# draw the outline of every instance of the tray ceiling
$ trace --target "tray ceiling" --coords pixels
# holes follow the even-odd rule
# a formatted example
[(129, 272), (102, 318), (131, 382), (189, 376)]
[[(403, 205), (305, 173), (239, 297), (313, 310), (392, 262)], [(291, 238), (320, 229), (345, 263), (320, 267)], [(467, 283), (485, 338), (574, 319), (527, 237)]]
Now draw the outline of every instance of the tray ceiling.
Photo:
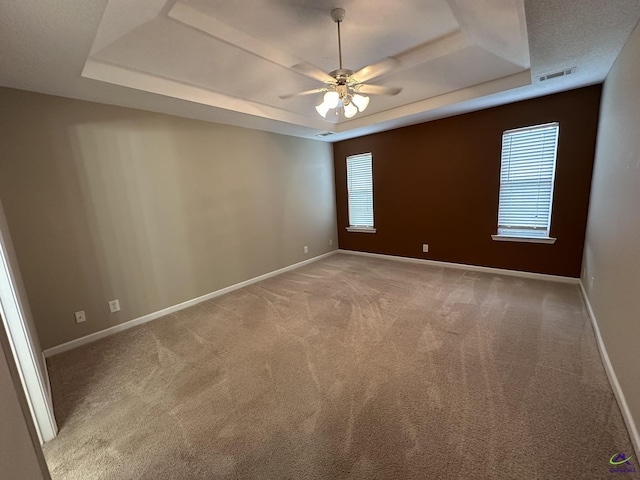
[[(334, 141), (602, 82), (640, 16), (640, 1), (631, 0), (409, 0), (400, 2), (343, 0), (338, 3), (321, 0), (84, 0), (30, 0), (26, 2), (0, 2), (0, 86), (27, 90), (310, 138), (322, 133), (330, 133), (323, 141)], [(281, 100), (279, 95), (322, 86), (290, 68), (301, 61), (328, 72), (338, 67), (336, 28), (328, 13), (336, 6), (347, 10), (342, 26), (344, 65), (353, 70), (391, 56), (399, 59), (398, 69), (372, 82), (404, 88), (396, 97), (372, 96), (368, 109), (349, 120), (332, 117), (324, 121), (313, 108), (320, 100), (319, 95)], [(539, 76), (573, 67), (573, 74), (541, 82)]]
[[(110, 0), (83, 72), (84, 77), (308, 127), (338, 132), (349, 129), (350, 120), (341, 115), (328, 115), (326, 120), (319, 117), (313, 107), (321, 101), (321, 94), (282, 100), (279, 95), (321, 87), (322, 83), (305, 77), (290, 67), (304, 61), (327, 72), (338, 68), (336, 26), (329, 15), (333, 2), (306, 0), (294, 1), (258, 0), (231, 2), (220, 0), (182, 0), (168, 4), (156, 1)], [(407, 105), (520, 74), (514, 81), (516, 85), (529, 83), (529, 53), (523, 2), (510, 0), (409, 0), (401, 2), (371, 0), (367, 2), (345, 1), (346, 17), (342, 25), (344, 67), (356, 70), (390, 56), (399, 60), (398, 69), (370, 83), (402, 87), (402, 92), (394, 97), (372, 96), (368, 109), (359, 115), (359, 121), (376, 123), (382, 111), (386, 119), (403, 117)], [(497, 82), (493, 91), (513, 86), (514, 82)]]

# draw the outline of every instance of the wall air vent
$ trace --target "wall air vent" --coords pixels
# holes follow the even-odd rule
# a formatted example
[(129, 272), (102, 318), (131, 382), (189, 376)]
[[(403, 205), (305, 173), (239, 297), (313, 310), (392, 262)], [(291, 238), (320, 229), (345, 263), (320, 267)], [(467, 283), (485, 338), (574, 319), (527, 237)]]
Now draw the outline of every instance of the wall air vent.
[(322, 137), (325, 137), (331, 135), (333, 135), (333, 132), (322, 132), (324, 133), (319, 133), (314, 136)]
[(575, 72), (576, 67), (572, 67), (567, 69), (566, 69), (556, 72), (543, 75), (539, 77), (538, 78), (539, 82), (542, 82), (553, 79), (566, 76), (571, 74)]

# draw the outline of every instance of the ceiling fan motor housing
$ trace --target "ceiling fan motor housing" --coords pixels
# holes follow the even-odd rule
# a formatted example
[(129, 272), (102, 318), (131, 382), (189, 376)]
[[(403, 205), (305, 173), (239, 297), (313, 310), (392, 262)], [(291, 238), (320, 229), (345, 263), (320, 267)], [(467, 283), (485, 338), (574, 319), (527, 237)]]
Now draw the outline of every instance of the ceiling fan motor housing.
[(351, 70), (347, 69), (338, 69), (329, 73), (329, 76), (330, 75), (336, 79), (338, 85), (348, 83), (349, 77), (355, 73)]

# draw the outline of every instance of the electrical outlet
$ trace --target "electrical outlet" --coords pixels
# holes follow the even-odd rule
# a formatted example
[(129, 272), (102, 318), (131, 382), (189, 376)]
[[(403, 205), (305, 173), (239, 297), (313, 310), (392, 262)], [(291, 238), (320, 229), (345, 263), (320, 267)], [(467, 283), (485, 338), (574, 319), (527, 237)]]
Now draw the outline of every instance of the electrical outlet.
[(119, 300), (116, 299), (108, 302), (110, 313), (114, 313), (121, 310), (120, 309)]
[(85, 311), (78, 311), (74, 313), (75, 317), (76, 323), (81, 323), (86, 321), (86, 318)]
[(428, 253), (429, 249), (429, 245), (428, 244), (424, 244), (423, 243), (422, 250), (424, 253)]
[(329, 241), (329, 245), (332, 246), (333, 245), (333, 241), (331, 238)]
[(308, 246), (304, 246), (303, 250), (305, 254), (308, 253)]

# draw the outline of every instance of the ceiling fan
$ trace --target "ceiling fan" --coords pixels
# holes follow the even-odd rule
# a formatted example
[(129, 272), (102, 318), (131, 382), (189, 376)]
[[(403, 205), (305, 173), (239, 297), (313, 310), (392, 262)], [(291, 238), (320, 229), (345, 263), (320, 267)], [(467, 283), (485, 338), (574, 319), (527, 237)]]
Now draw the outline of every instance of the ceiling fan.
[(324, 83), (326, 86), (287, 95), (280, 95), (281, 100), (294, 97), (319, 93), (324, 93), (323, 102), (315, 107), (320, 115), (325, 118), (330, 109), (336, 109), (336, 114), (341, 110), (346, 118), (352, 118), (358, 111), (363, 112), (369, 104), (369, 98), (362, 94), (377, 95), (397, 95), (403, 88), (366, 84), (365, 82), (372, 80), (396, 68), (400, 64), (396, 58), (388, 57), (380, 62), (364, 67), (356, 72), (343, 68), (341, 43), (340, 24), (345, 19), (345, 10), (341, 8), (335, 8), (330, 12), (331, 18), (337, 23), (338, 39), (339, 69), (327, 73), (307, 63), (303, 63), (292, 66), (291, 68), (306, 76)]

